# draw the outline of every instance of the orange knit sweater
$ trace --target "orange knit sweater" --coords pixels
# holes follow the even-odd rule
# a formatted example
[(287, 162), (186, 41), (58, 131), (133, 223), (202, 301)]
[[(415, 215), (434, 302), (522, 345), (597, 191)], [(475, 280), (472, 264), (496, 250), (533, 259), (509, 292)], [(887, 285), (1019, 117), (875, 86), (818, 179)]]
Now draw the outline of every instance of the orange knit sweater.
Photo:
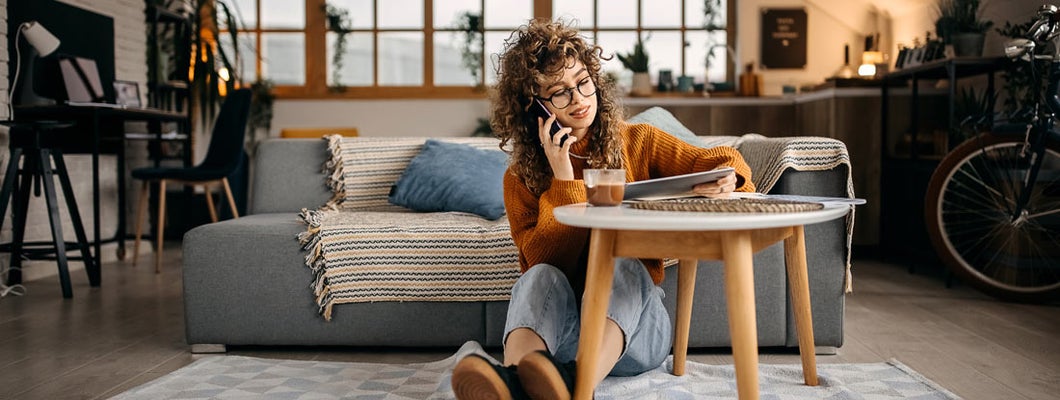
[[(571, 158), (576, 180), (570, 181), (552, 179), (550, 188), (539, 196), (534, 195), (517, 175), (509, 169), (504, 176), (504, 200), (514, 242), (519, 250), (520, 267), (523, 272), (540, 263), (546, 263), (562, 269), (577, 294), (583, 291), (588, 254), (589, 229), (572, 227), (560, 223), (553, 217), (553, 208), (586, 201), (586, 195), (581, 178), (583, 169), (588, 166), (584, 160)], [(737, 175), (737, 191), (754, 192), (750, 169), (736, 149), (724, 146), (705, 149), (688, 144), (648, 124), (627, 125), (623, 132), (622, 160), (628, 182), (708, 170), (721, 166), (733, 166)], [(643, 260), (655, 283), (660, 284), (665, 276), (661, 260)], [(571, 151), (577, 154), (586, 154), (587, 141), (573, 144)]]

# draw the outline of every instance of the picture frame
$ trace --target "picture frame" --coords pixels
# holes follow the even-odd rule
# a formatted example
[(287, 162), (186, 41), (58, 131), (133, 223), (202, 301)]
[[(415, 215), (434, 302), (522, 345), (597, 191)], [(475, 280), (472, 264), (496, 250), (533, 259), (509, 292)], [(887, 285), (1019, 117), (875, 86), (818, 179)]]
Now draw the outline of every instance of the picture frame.
[(137, 82), (121, 80), (116, 80), (113, 82), (113, 86), (115, 93), (115, 104), (116, 104), (128, 107), (142, 107), (139, 86)]

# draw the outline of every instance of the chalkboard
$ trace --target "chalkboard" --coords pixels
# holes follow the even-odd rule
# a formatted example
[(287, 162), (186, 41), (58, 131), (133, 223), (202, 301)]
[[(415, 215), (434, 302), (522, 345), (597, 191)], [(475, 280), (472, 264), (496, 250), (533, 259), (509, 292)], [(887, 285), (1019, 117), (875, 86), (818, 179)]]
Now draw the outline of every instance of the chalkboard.
[(776, 69), (804, 69), (807, 61), (807, 15), (805, 9), (762, 9), (761, 34), (761, 68)]

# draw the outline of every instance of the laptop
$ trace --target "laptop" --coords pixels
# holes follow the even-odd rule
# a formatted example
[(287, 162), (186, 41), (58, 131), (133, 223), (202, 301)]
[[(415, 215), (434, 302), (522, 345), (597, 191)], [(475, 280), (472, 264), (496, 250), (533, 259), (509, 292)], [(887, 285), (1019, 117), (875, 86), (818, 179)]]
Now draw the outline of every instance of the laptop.
[(95, 61), (88, 58), (66, 55), (60, 55), (58, 61), (59, 71), (62, 78), (66, 96), (66, 104), (73, 106), (87, 106), (123, 108), (126, 106), (108, 101), (105, 94), (98, 69)]

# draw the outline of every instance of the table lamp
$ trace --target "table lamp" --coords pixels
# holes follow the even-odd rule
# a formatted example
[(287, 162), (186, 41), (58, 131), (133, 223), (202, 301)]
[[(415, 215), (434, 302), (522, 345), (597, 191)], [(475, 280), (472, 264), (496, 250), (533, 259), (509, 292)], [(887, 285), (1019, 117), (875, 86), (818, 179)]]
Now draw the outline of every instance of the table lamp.
[[(53, 104), (54, 100), (38, 96), (34, 90), (34, 81), (35, 59), (39, 57), (47, 57), (56, 51), (60, 44), (60, 40), (36, 21), (30, 21), (21, 24), (16, 31), (16, 35), (14, 43), (16, 54), (16, 67), (8, 102), (9, 109), (8, 118), (13, 120), (13, 101), (19, 82), (19, 74), (22, 69), (26, 70), (18, 97), (20, 105)], [(27, 57), (22, 57), (19, 47), (19, 36), (23, 36), (30, 45), (30, 51)]]

